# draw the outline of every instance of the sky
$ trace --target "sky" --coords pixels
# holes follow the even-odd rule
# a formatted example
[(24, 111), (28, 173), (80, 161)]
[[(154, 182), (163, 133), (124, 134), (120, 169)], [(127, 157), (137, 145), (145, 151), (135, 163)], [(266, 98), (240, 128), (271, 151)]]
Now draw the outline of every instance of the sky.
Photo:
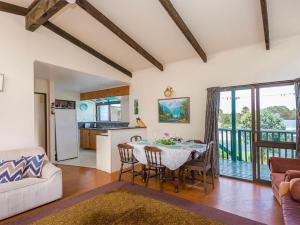
[[(296, 108), (294, 85), (290, 85), (288, 86), (272, 87), (264, 88), (260, 88), (260, 109), (266, 108), (270, 106), (285, 106), (292, 110)], [(251, 110), (251, 89), (245, 90), (236, 90), (236, 97), (237, 99), (236, 104), (236, 108), (237, 112), (241, 112), (242, 108), (246, 105)], [(220, 109), (222, 109), (224, 113), (231, 113), (231, 91), (221, 92), (221, 96)]]

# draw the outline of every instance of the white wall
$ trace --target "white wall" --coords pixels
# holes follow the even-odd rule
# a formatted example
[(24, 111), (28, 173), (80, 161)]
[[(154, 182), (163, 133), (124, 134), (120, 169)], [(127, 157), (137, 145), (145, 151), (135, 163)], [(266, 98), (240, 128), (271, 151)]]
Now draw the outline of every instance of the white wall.
[(114, 69), (77, 47), (48, 30), (47, 28), (41, 27), (36, 32), (30, 32), (25, 30), (25, 19), (23, 17), (1, 12), (0, 15), (0, 25), (1, 29), (0, 42), (0, 72), (5, 74), (5, 89), (3, 93), (0, 93), (0, 150), (32, 146), (34, 142), (34, 70), (33, 64), (35, 60), (68, 68), (86, 73), (104, 76), (127, 82), (131, 79)]
[[(167, 132), (188, 138), (203, 138), (204, 134), (205, 109), (206, 99), (206, 88), (216, 86), (227, 86), (252, 83), (285, 80), (292, 79), (300, 77), (300, 36), (276, 42), (271, 42), (271, 51), (266, 51), (263, 43), (220, 53), (212, 56), (208, 56), (208, 63), (203, 63), (200, 57), (165, 65), (165, 70), (161, 72), (155, 68), (148, 69), (134, 73), (131, 86), (130, 107), (130, 111), (131, 121), (134, 121), (133, 106), (133, 101), (136, 97), (139, 101), (139, 109), (140, 115), (148, 127), (148, 134), (150, 138), (156, 136), (162, 135), (163, 132)], [(158, 123), (158, 107), (157, 99), (164, 98), (163, 91), (168, 86), (173, 86), (175, 93), (175, 97), (191, 97), (191, 124), (172, 124)]]
[[(88, 100), (86, 101), (82, 101), (78, 102), (77, 111), (77, 116), (78, 122), (95, 122), (96, 120), (96, 106), (95, 102)], [(82, 111), (80, 108), (80, 103), (86, 103), (88, 105), (88, 109), (86, 111)]]
[(61, 100), (77, 101), (76, 102), (76, 105), (78, 105), (77, 102), (81, 101), (80, 100), (80, 93), (78, 92), (73, 92), (61, 90), (55, 89), (55, 98)]
[(121, 102), (121, 121), (124, 122), (128, 122), (130, 121), (129, 117), (130, 119), (129, 110), (129, 96), (121, 96), (120, 100)]

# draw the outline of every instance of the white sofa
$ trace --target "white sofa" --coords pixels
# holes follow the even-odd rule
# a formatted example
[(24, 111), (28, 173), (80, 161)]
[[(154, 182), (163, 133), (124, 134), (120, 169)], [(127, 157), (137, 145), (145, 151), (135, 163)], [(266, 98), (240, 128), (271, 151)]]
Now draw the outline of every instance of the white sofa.
[[(47, 157), (43, 165), (41, 178), (25, 178), (19, 181), (1, 184), (0, 185), (0, 220), (4, 219), (39, 206), (50, 202), (58, 199), (62, 197), (62, 174), (61, 170), (50, 163)], [(34, 148), (20, 149), (5, 151), (0, 151), (0, 159), (4, 160), (8, 160), (17, 159), (23, 156), (28, 156), (40, 154), (44, 153), (44, 149), (37, 147)]]

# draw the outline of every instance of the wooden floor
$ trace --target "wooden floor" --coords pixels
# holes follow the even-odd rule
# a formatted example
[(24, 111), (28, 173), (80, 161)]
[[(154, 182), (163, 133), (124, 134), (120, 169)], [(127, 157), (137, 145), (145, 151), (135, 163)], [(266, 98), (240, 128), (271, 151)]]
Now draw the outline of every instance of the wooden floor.
[[(261, 222), (268, 224), (276, 225), (283, 224), (281, 210), (279, 205), (274, 198), (270, 187), (268, 186), (226, 178), (219, 178), (216, 182), (216, 188), (205, 195), (202, 190), (188, 188), (177, 193), (174, 192), (174, 186), (170, 183), (165, 184), (165, 192), (172, 195), (178, 196), (191, 201), (200, 203), (229, 212)], [(63, 184), (64, 198), (79, 194), (109, 183), (117, 180), (118, 176), (118, 173), (110, 174), (94, 169), (74, 166), (58, 165), (63, 170)], [(151, 188), (159, 190), (159, 184), (153, 177), (149, 183), (149, 188)], [(136, 183), (139, 185), (144, 185), (140, 177), (136, 177)], [(129, 174), (124, 174), (122, 179), (130, 181)], [(39, 209), (36, 209), (26, 213), (30, 213)]]

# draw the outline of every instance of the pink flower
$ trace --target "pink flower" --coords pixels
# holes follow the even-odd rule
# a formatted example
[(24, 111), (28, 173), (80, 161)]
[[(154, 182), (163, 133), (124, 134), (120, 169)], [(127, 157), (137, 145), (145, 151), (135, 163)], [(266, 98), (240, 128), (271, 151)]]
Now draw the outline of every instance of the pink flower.
[(170, 134), (168, 133), (164, 133), (164, 136), (167, 138), (171, 137), (170, 136)]

